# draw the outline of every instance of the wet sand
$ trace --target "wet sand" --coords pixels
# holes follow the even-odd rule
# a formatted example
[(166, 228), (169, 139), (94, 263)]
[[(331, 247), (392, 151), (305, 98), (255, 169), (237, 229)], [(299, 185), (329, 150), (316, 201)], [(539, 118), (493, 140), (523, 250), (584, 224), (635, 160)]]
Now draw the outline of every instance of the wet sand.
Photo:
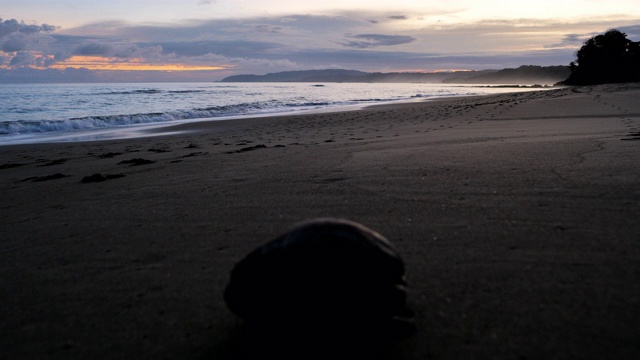
[(624, 84), (454, 99), (369, 108), (360, 111), (199, 123), (171, 128), (177, 135), (95, 142), (2, 146), (0, 165), (1, 203), (0, 279), (1, 357), (8, 359), (168, 358), (185, 359), (238, 359), (243, 346), (240, 321), (226, 309), (221, 296), (233, 265), (256, 246), (276, 237), (298, 221), (318, 217), (348, 218), (380, 232), (394, 244), (405, 261), (409, 294), (408, 305), (415, 313), (416, 334), (390, 350), (389, 359), (638, 359), (640, 350), (640, 84)]

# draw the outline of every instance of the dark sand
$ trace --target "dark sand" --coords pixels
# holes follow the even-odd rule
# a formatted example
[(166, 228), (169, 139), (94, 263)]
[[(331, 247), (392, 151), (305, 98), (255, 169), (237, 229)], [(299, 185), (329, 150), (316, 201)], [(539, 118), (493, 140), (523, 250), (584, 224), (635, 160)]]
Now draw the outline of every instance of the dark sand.
[(406, 264), (410, 308), (416, 312), (417, 333), (391, 350), (392, 359), (640, 359), (640, 83), (555, 90), (389, 106), (351, 112), (203, 123), (169, 129), (188, 132), (177, 135), (98, 142), (0, 146), (0, 230), (0, 359), (235, 359), (242, 346), (240, 321), (226, 309), (221, 296), (232, 266), (248, 252), (304, 219), (329, 216), (353, 219), (383, 234), (397, 247)]

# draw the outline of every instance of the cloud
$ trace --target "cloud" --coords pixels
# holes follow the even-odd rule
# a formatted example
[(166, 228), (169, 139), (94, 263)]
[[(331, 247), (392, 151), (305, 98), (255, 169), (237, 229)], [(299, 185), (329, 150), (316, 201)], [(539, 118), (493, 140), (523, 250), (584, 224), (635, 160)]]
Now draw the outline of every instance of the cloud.
[(304, 67), (294, 61), (286, 59), (253, 58), (248, 58), (230, 57), (212, 54), (208, 54), (192, 59), (203, 63), (211, 63), (224, 64), (228, 65), (232, 68), (234, 73), (240, 72), (247, 73), (251, 73), (256, 72), (260, 73), (271, 72), (276, 72), (280, 71), (306, 69)]
[(36, 52), (24, 51), (20, 51), (11, 56), (6, 56), (0, 57), (0, 66), (4, 64), (10, 68), (14, 69), (24, 67), (37, 67), (42, 68), (47, 67), (55, 63), (55, 58), (51, 55), (41, 54)]
[(253, 26), (253, 30), (257, 32), (264, 33), (274, 34), (278, 34), (282, 32), (283, 28), (282, 26), (275, 26), (267, 24), (261, 24)]
[(267, 54), (269, 50), (279, 47), (279, 45), (262, 42), (248, 41), (222, 41), (206, 40), (208, 41), (184, 42), (175, 42), (141, 43), (136, 45), (142, 49), (161, 49), (161, 56), (179, 56), (185, 60), (210, 54), (232, 57), (246, 58), (263, 57)]
[(138, 44), (121, 44), (123, 45), (116, 46), (112, 54), (115, 58), (140, 58), (145, 59), (158, 60), (162, 58), (164, 50), (162, 46), (156, 45), (142, 46)]
[(569, 47), (578, 49), (591, 35), (579, 34), (568, 34), (563, 36), (563, 37), (559, 43), (544, 45), (544, 49), (565, 48)]
[(158, 58), (163, 51), (162, 46), (156, 45), (150, 45), (146, 46), (133, 43), (116, 43), (114, 44), (96, 41), (92, 41), (81, 45), (77, 47), (73, 50), (72, 55), (104, 57), (106, 56), (120, 58)]
[(0, 53), (0, 68), (4, 67), (2, 66), (7, 66), (9, 62), (10, 62), (12, 58), (11, 56), (7, 56)]
[(96, 73), (86, 69), (75, 69), (69, 68), (64, 70), (50, 69), (37, 69), (26, 67), (20, 67), (13, 70), (0, 69), (0, 83), (49, 83), (72, 82), (96, 82), (102, 80)]
[(361, 49), (378, 46), (392, 46), (410, 43), (416, 41), (416, 38), (411, 36), (397, 35), (369, 34), (345, 35), (350, 39), (354, 39), (341, 43), (341, 44), (347, 47), (357, 48)]
[[(601, 34), (611, 28), (603, 28), (604, 29), (598, 31), (594, 31), (583, 33), (572, 33), (564, 35), (561, 42), (545, 46), (545, 48), (561, 48), (572, 47), (577, 49), (583, 45), (587, 40), (597, 35)], [(630, 25), (632, 26), (627, 26), (615, 27), (620, 31), (626, 34), (628, 39), (634, 41), (640, 41), (640, 25)]]
[(113, 53), (113, 46), (106, 44), (94, 42), (86, 44), (80, 46), (73, 51), (73, 55), (97, 56), (104, 56), (109, 55)]
[(20, 33), (28, 35), (32, 34), (41, 33), (48, 33), (54, 31), (58, 27), (46, 24), (38, 25), (27, 25), (24, 21), (18, 22), (16, 19), (4, 20), (0, 17), (0, 39), (10, 34), (15, 33)]
[(29, 43), (28, 36), (22, 33), (18, 32), (14, 32), (6, 36), (2, 40), (2, 51), (7, 52), (14, 52), (21, 51), (26, 49)]
[(12, 67), (17, 67), (33, 65), (36, 59), (36, 58), (32, 53), (28, 52), (18, 52), (10, 61), (9, 66)]
[(41, 48), (50, 44), (53, 40), (48, 34), (57, 28), (48, 24), (38, 25), (28, 25), (23, 22), (18, 22), (16, 19), (4, 20), (0, 19), (0, 50), (11, 53), (36, 48)]
[(39, 25), (29, 25), (14, 19), (6, 20), (0, 19), (0, 52), (2, 52), (2, 59), (0, 65), (15, 68), (27, 66), (46, 66), (51, 63), (54, 56), (48, 54), (49, 47), (56, 41), (48, 34), (58, 28), (48, 24)]
[(640, 24), (637, 25), (625, 26), (618, 27), (617, 29), (626, 34), (627, 34), (627, 38), (633, 41), (640, 41)]
[[(48, 25), (29, 25), (14, 20), (0, 21), (0, 66), (18, 68), (28, 66), (43, 68), (57, 63), (56, 68), (64, 68), (66, 60), (74, 56), (91, 60), (138, 64), (204, 66), (219, 65), (225, 68), (215, 74), (257, 73), (338, 67), (370, 71), (383, 71), (502, 68), (523, 65), (549, 65), (568, 64), (583, 41), (616, 25), (632, 39), (640, 34), (640, 20), (613, 23), (606, 19), (594, 19), (579, 24), (550, 19), (485, 20), (476, 22), (454, 23), (436, 22), (435, 17), (422, 14), (399, 12), (392, 16), (387, 12), (354, 12), (323, 15), (308, 15), (292, 14), (246, 18), (195, 20), (168, 23), (134, 24), (118, 21), (95, 23), (78, 28), (52, 32), (55, 27)], [(82, 66), (81, 60), (66, 63), (76, 67)]]
[(585, 35), (575, 34), (566, 34), (563, 39), (562, 44), (577, 44), (581, 43), (585, 41), (584, 36)]

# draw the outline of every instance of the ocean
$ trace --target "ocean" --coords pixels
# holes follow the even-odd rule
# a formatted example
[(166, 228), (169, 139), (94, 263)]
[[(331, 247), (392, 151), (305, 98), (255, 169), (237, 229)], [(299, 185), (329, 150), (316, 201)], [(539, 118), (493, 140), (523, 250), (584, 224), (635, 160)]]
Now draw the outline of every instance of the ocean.
[(475, 85), (457, 85), (410, 83), (387, 84), (369, 83), (327, 83), (323, 84), (303, 83), (134, 83), (130, 84), (38, 84), (0, 85), (0, 145), (31, 143), (95, 140), (144, 136), (146, 129), (186, 122), (231, 119), (269, 115), (353, 109), (370, 105), (397, 102), (415, 101), (443, 97), (477, 95), (532, 90), (527, 88), (484, 87)]

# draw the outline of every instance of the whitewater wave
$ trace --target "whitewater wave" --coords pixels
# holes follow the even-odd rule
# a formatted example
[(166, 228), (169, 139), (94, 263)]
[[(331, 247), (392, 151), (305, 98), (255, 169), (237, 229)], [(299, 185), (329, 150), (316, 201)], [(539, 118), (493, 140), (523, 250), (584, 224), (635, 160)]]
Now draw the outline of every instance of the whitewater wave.
[(137, 90), (117, 91), (102, 92), (90, 94), (95, 96), (114, 95), (149, 95), (166, 93), (167, 94), (183, 94), (202, 93), (206, 90), (171, 90), (149, 89), (135, 89)]
[(52, 88), (53, 92), (41, 94), (32, 88), (8, 90), (1, 94), (8, 100), (0, 106), (0, 136), (24, 135), (82, 130), (99, 130), (139, 125), (150, 125), (177, 122), (268, 115), (351, 106), (359, 107), (371, 104), (414, 100), (463, 93), (458, 89), (430, 87), (412, 90), (404, 89), (415, 85), (354, 85), (350, 84), (334, 85), (325, 90), (324, 86), (309, 92), (309, 84), (251, 84), (239, 86), (204, 85), (190, 88), (180, 84), (152, 86), (136, 85), (105, 85), (85, 87)]
[(0, 122), (0, 135), (12, 135), (32, 133), (42, 133), (60, 131), (100, 129), (134, 125), (169, 122), (183, 120), (192, 120), (247, 115), (254, 115), (289, 112), (298, 110), (325, 107), (332, 104), (325, 102), (306, 102), (291, 104), (277, 104), (276, 100), (266, 102), (237, 104), (225, 106), (217, 106), (187, 110), (181, 110), (158, 113), (150, 113), (107, 115), (80, 117), (63, 120), (23, 120), (8, 122)]

